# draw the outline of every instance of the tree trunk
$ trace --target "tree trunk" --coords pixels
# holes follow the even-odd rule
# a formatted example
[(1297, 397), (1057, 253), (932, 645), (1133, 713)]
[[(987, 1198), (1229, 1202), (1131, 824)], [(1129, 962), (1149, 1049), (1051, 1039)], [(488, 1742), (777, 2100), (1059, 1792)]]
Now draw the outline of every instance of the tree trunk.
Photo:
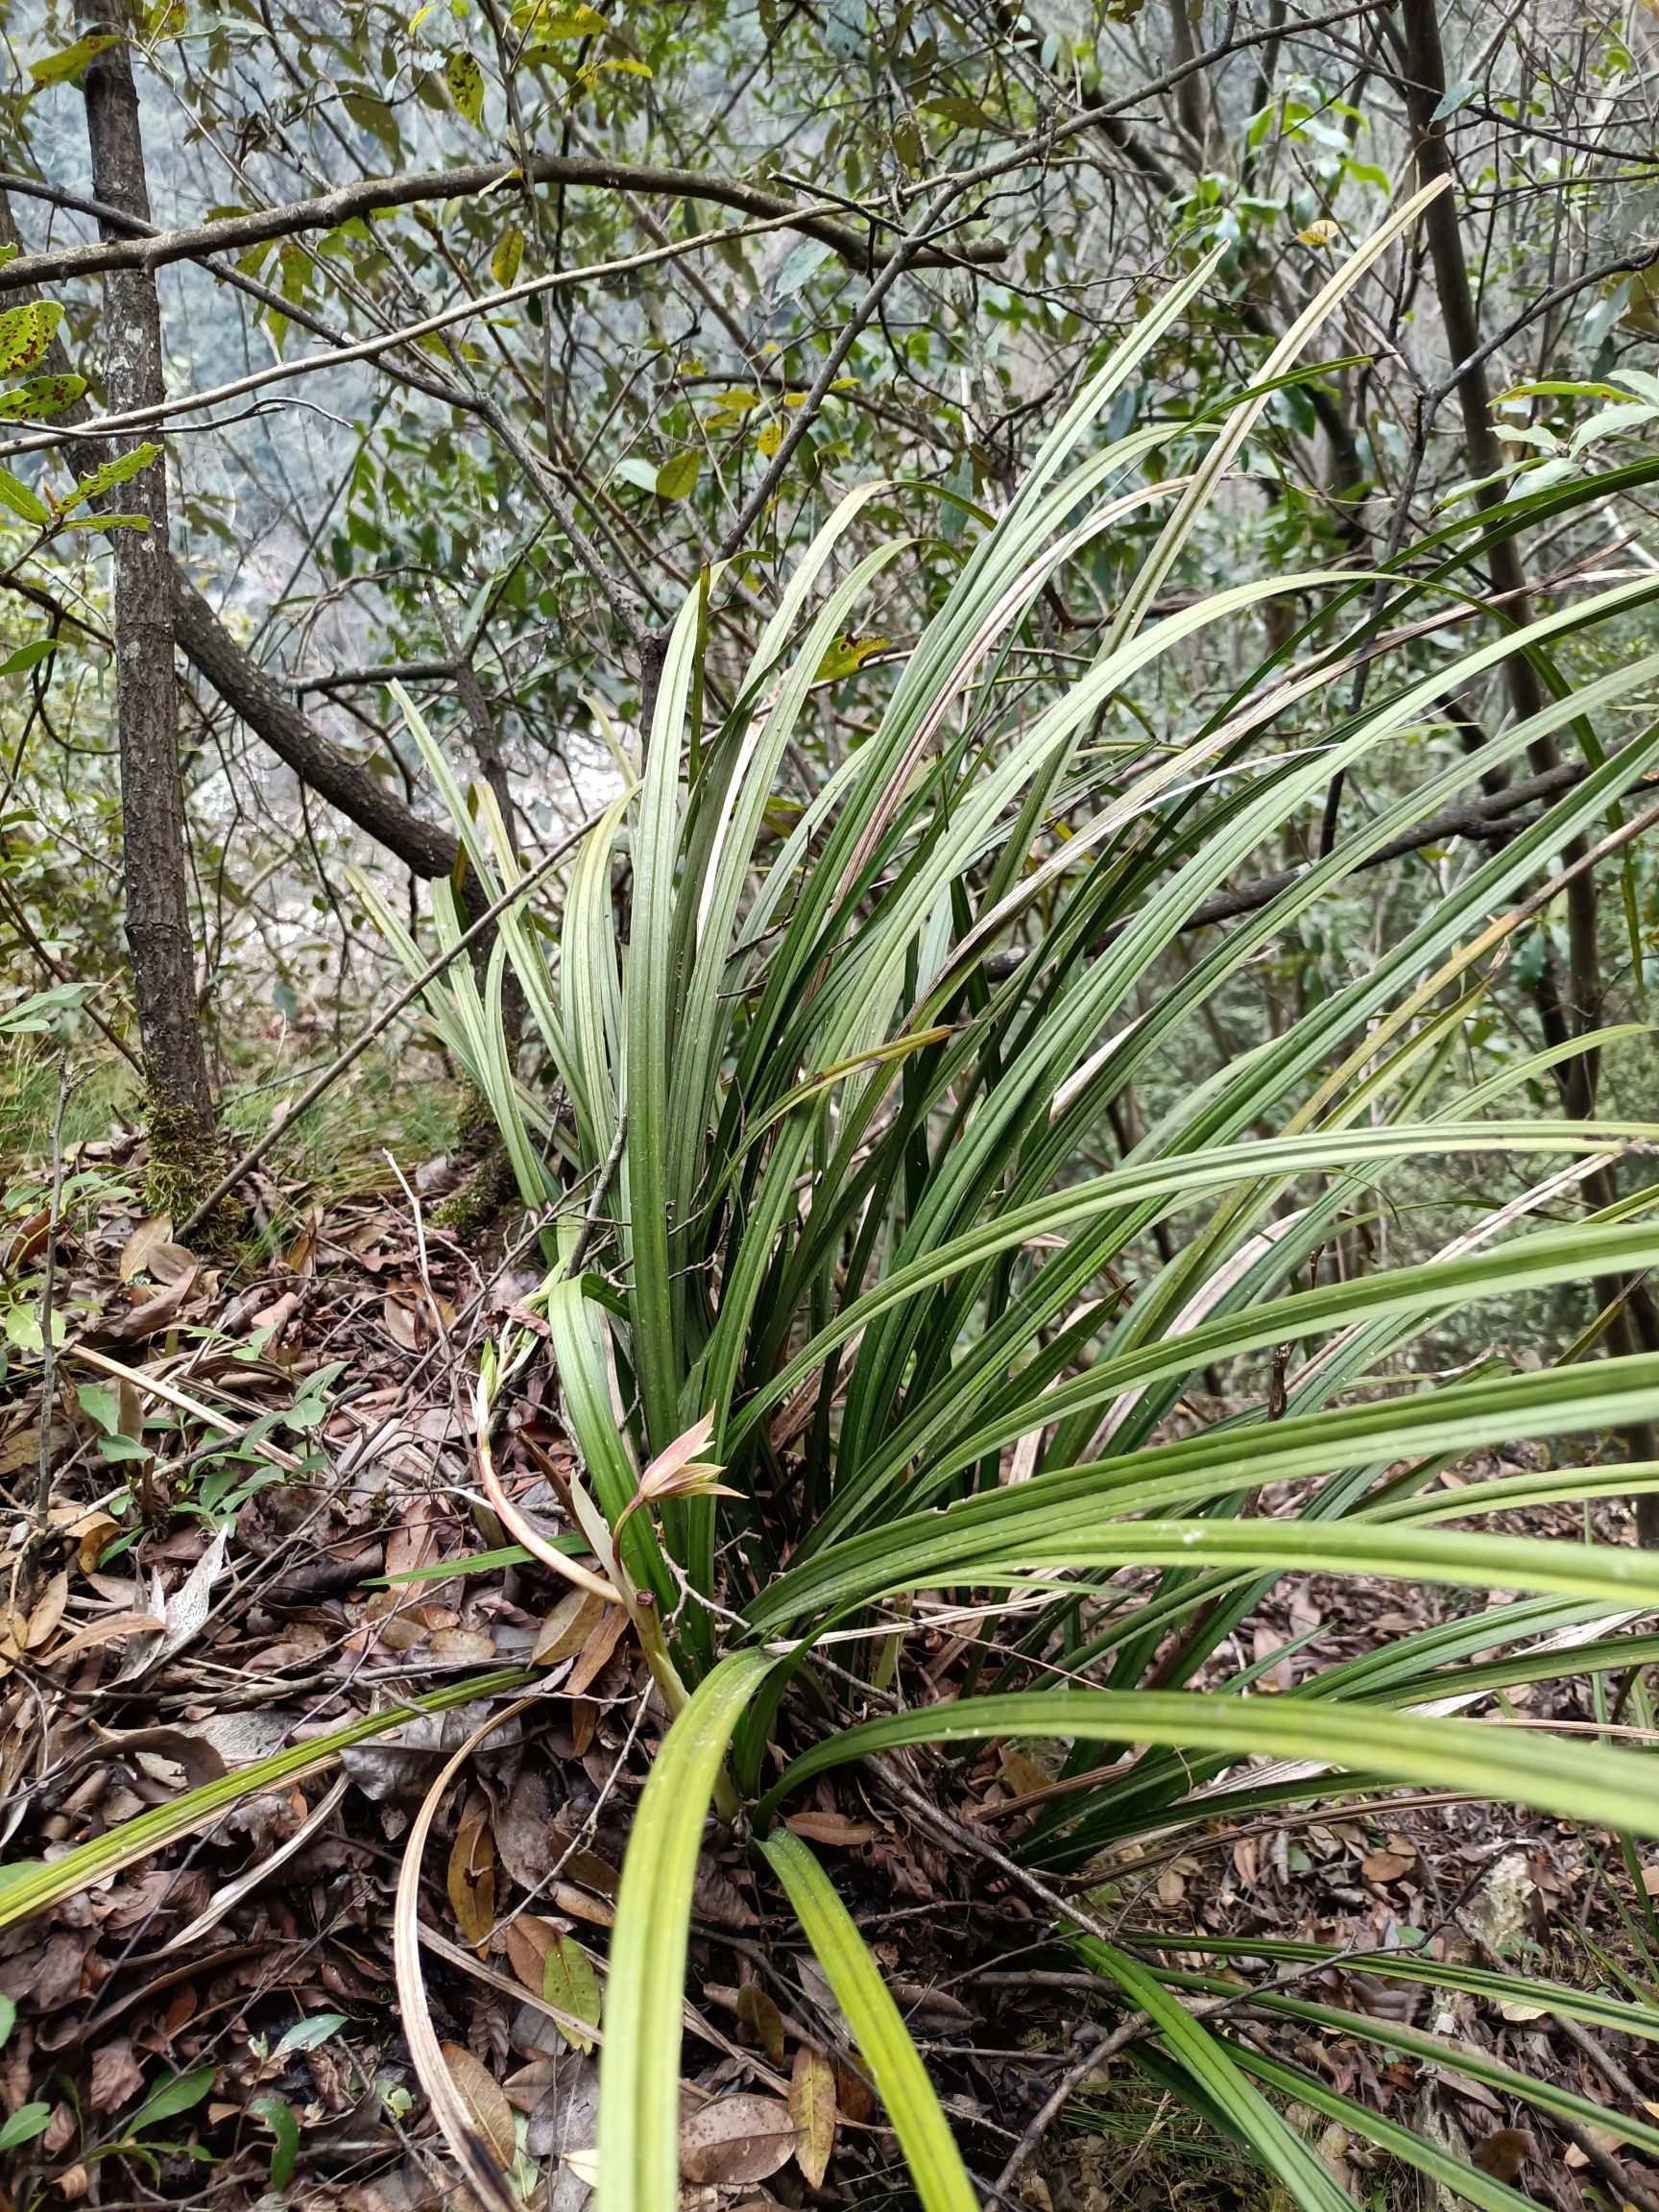
[[(180, 765), (165, 466), (157, 460), (120, 488), (109, 504), (115, 511), (143, 517), (146, 527), (112, 529), (116, 690), (123, 828), (123, 883), (137, 1018), (147, 1075), (151, 1204), (158, 1211), (187, 1213), (211, 1174), (215, 1152), (213, 1104), (199, 1019), (187, 895), (182, 781)], [(147, 222), (150, 216), (136, 91), (127, 44), (100, 52), (85, 71), (84, 93), (94, 196)], [(147, 406), (164, 398), (160, 323), (155, 278), (143, 271), (118, 270), (105, 276), (106, 400), (111, 412)], [(83, 30), (113, 29), (94, 4), (80, 11)], [(112, 441), (116, 458), (144, 442), (131, 434)]]
[[(1204, 81), (1195, 70), (1178, 83), (1173, 91), (1177, 117), (1200, 167), (1209, 166), (1210, 137)], [(1194, 60), (1197, 50), (1190, 0), (1169, 0), (1172, 57), (1175, 66), (1186, 67)]]
[[(228, 708), (309, 787), (424, 880), (449, 876), (457, 858), (457, 841), (445, 828), (426, 820), (374, 777), (368, 766), (334, 744), (298, 706), (295, 695), (246, 653), (177, 562), (169, 559), (176, 645)], [(78, 469), (90, 470), (112, 459), (112, 445), (101, 436), (75, 440), (69, 455)], [(23, 250), (8, 193), (0, 189), (0, 246)], [(56, 335), (40, 365), (42, 374), (67, 375), (74, 365)], [(84, 397), (63, 410), (58, 419), (67, 431), (91, 414)], [(40, 296), (33, 286), (12, 296), (21, 303)]]
[[(1401, 0), (1399, 51), (1421, 182), (1453, 175), (1443, 126), (1433, 115), (1446, 90), (1446, 74), (1436, 0)], [(1536, 996), (1549, 1042), (1585, 1033), (1600, 1021), (1601, 994), (1598, 934), (1598, 900), (1593, 874), (1586, 869), (1568, 887), (1570, 964), (1565, 1006), (1551, 961)], [(1453, 368), (1471, 361), (1481, 342), (1454, 196), (1449, 191), (1432, 203), (1425, 218), (1442, 319)], [(1490, 418), (1490, 389), (1483, 363), (1473, 363), (1457, 379), (1465, 445), (1477, 480), (1500, 476), (1475, 494), (1479, 507), (1495, 506), (1503, 498), (1503, 455)], [(1659, 1350), (1659, 1315), (1644, 1286), (1603, 1281), (1594, 1286), (1599, 1304), (1616, 1307), (1611, 1335), (1615, 1349), (1626, 1355)], [(1492, 544), (1488, 555), (1494, 590), (1504, 597), (1507, 617), (1518, 622), (1527, 619), (1527, 582), (1516, 538)], [(1592, 1049), (1559, 1065), (1557, 1073), (1566, 1111), (1576, 1118), (1595, 1113), (1599, 1056)], [(1503, 664), (1510, 704), (1519, 720), (1540, 710), (1547, 697), (1536, 670), (1523, 655), (1511, 654)], [(1633, 1502), (1639, 1540), (1646, 1547), (1659, 1547), (1659, 1498), (1640, 1497)], [(1638, 1424), (1622, 1431), (1627, 1455), (1634, 1460), (1651, 1458), (1658, 1448), (1652, 1424)], [(1612, 1169), (1601, 1168), (1586, 1184), (1586, 1195), (1597, 1210), (1610, 1206), (1619, 1194)], [(1552, 735), (1528, 746), (1530, 763), (1539, 774), (1555, 767), (1559, 757)], [(1571, 861), (1585, 849), (1581, 837), (1563, 849)]]
[[(1436, 0), (1402, 0), (1400, 48), (1420, 182), (1452, 176), (1443, 122), (1433, 119), (1445, 92), (1445, 67)], [(1443, 326), (1453, 367), (1472, 361), (1481, 341), (1454, 194), (1447, 191), (1431, 204), (1425, 219)], [(1597, 931), (1597, 897), (1593, 876), (1585, 871), (1569, 888), (1567, 899), (1571, 957), (1566, 1007), (1541, 1007), (1551, 1044), (1595, 1026), (1599, 1020), (1601, 996)], [(1476, 503), (1485, 509), (1503, 501), (1504, 456), (1491, 421), (1489, 384), (1484, 364), (1477, 361), (1456, 379), (1465, 443), (1473, 476), (1483, 483)], [(1506, 618), (1519, 624), (1528, 618), (1527, 584), (1517, 539), (1510, 537), (1490, 545), (1488, 559), (1494, 591), (1503, 599)], [(1509, 700), (1517, 719), (1529, 718), (1546, 705), (1545, 691), (1532, 662), (1517, 652), (1503, 664)], [(1597, 1070), (1593, 1052), (1564, 1065), (1562, 1082), (1568, 1110), (1577, 1117), (1593, 1112)], [(1560, 758), (1552, 735), (1531, 743), (1527, 754), (1535, 774), (1547, 773)]]

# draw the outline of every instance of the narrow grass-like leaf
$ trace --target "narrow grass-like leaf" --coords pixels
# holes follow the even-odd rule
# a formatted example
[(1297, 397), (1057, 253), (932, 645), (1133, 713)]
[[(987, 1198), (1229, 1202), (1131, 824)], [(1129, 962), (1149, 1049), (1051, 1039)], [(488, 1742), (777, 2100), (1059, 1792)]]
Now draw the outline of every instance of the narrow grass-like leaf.
[(1399, 1160), (1504, 1154), (1612, 1152), (1659, 1141), (1659, 1123), (1598, 1121), (1586, 1124), (1512, 1120), (1319, 1132), (1216, 1146), (1195, 1156), (1140, 1161), (1041, 1196), (1017, 1209), (1006, 1209), (892, 1273), (849, 1305), (733, 1418), (731, 1443), (738, 1442), (771, 1407), (786, 1399), (835, 1349), (908, 1300), (987, 1261), (1110, 1212), (1158, 1205), (1149, 1219), (1234, 1184), (1362, 1167), (1380, 1169)]
[(977, 2200), (918, 2050), (873, 1958), (830, 1879), (806, 1845), (785, 1829), (765, 1837), (760, 1847), (784, 1889), (856, 2040), (897, 2134), (925, 2212), (976, 2212)]
[[(1383, 1575), (1471, 1576), (1473, 1586), (1546, 1590), (1618, 1604), (1659, 1602), (1659, 1559), (1629, 1550), (1554, 1546), (1374, 1527), (1357, 1530), (1281, 1521), (1236, 1526), (1189, 1522), (1155, 1529), (1149, 1522), (1107, 1524), (1113, 1492), (1137, 1484), (1137, 1508), (1146, 1512), (1155, 1484), (1225, 1472), (1253, 1486), (1304, 1479), (1343, 1467), (1475, 1450), (1492, 1443), (1617, 1425), (1659, 1412), (1659, 1359), (1640, 1357), (1514, 1377), (1328, 1411), (1252, 1430), (1222, 1428), (1113, 1460), (1046, 1474), (1034, 1482), (962, 1501), (945, 1511), (912, 1514), (849, 1539), (780, 1575), (751, 1602), (746, 1619), (767, 1635), (899, 1591), (945, 1582), (998, 1579), (1040, 1566), (1149, 1563), (1312, 1566)], [(1501, 1552), (1524, 1578), (1507, 1583), (1485, 1573)]]
[(1629, 2002), (1591, 1988), (1579, 1989), (1522, 1973), (1508, 1974), (1469, 1964), (1437, 1960), (1424, 1949), (1389, 1948), (1357, 1954), (1347, 1948), (1284, 1938), (1216, 1936), (1205, 1931), (1124, 1930), (1124, 1938), (1181, 1953), (1260, 1959), (1286, 1964), (1311, 1964), (1327, 1959), (1382, 1979), (1460, 1992), (1496, 2004), (1520, 2003), (1613, 2032), (1659, 2040), (1659, 2009), (1630, 2006)]
[[(1555, 2083), (1506, 2065), (1461, 2038), (1455, 2041), (1407, 2026), (1275, 1992), (1269, 1987), (1260, 1991), (1257, 2001), (1263, 2009), (1349, 2037), (1371, 2041), (1422, 2063), (1452, 2067), (1496, 2090), (1578, 2127), (1601, 2129), (1653, 2158), (1659, 2156), (1659, 2129), (1651, 2122), (1594, 2102)], [(1086, 1949), (1092, 1958), (1096, 1948), (1091, 1940)]]
[(1283, 2062), (1260, 2051), (1254, 2044), (1230, 2045), (1237, 2065), (1266, 2086), (1326, 2117), (1354, 2133), (1372, 2140), (1385, 2152), (1428, 2176), (1440, 2189), (1490, 2212), (1529, 2212), (1538, 2200), (1496, 2179), (1469, 2161), (1455, 2156), (1403, 2124), (1334, 2091), (1315, 2075)]
[(673, 908), (675, 871), (679, 841), (681, 744), (699, 627), (699, 597), (694, 591), (687, 599), (671, 631), (661, 676), (632, 850), (634, 868), (633, 925), (624, 1004), (628, 1165), (633, 1274), (631, 1293), (635, 1349), (650, 1449), (664, 1450), (677, 1431), (679, 1375), (676, 1370), (669, 1261), (668, 1188), (670, 1060), (683, 978), (675, 971)]
[(132, 1818), (49, 1863), (11, 1866), (0, 1888), (0, 1930), (23, 1921), (204, 1826), (245, 1798), (325, 1768), (346, 1749), (405, 1724), (415, 1714), (439, 1712), (521, 1688), (533, 1676), (517, 1669), (494, 1671), (397, 1703), (237, 1769)]
[(1292, 2193), (1298, 2204), (1317, 2212), (1347, 2212), (1352, 2200), (1318, 2158), (1238, 2070), (1230, 2052), (1166, 1990), (1152, 1972), (1118, 1949), (1096, 1939), (1090, 1942), (1086, 1956), (1094, 1969), (1117, 1983), (1127, 1998), (1156, 2023), (1166, 2045), (1227, 2122), (1250, 2145), (1269, 2173)]
[(638, 1803), (624, 1863), (611, 1949), (606, 2003), (607, 2034), (601, 2063), (598, 2212), (677, 2212), (679, 2198), (678, 2144), (682, 2008), (694, 1880), (704, 1824), (733, 1724), (774, 1661), (762, 1652), (744, 1651), (723, 1660), (702, 1682), (663, 1741)]
[(1659, 1764), (1645, 1754), (1461, 1720), (1438, 1719), (1372, 1707), (1291, 1697), (1222, 1698), (1199, 1693), (1107, 1692), (990, 1695), (887, 1716), (844, 1729), (796, 1760), (760, 1802), (756, 1821), (762, 1824), (805, 1781), (852, 1760), (912, 1744), (972, 1743), (1006, 1735), (1054, 1740), (1159, 1744), (1245, 1756), (1258, 1753), (1327, 1763), (1395, 1782), (1457, 1789), (1476, 1795), (1527, 1804), (1566, 1818), (1659, 1837)]

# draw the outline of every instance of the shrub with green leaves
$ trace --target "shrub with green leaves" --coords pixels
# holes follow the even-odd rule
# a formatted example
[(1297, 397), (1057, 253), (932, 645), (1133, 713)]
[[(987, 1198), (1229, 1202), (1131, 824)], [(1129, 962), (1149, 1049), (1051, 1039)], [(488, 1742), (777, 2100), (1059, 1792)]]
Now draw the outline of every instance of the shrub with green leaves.
[[(1414, 214), (1415, 202), (1331, 281), (1248, 390), (1194, 425), (1152, 419), (1111, 444), (1096, 429), (1209, 275), (1201, 267), (1146, 313), (1059, 421), (900, 666), (825, 676), (826, 660), (907, 542), (837, 563), (850, 522), (891, 486), (849, 493), (790, 580), (727, 707), (702, 679), (713, 575), (679, 615), (638, 771), (574, 860), (558, 931), (508, 913), (483, 991), (460, 964), (427, 998), (433, 1021), (493, 1105), (529, 1203), (566, 1198), (541, 1307), (583, 1474), (574, 1486), (591, 1536), (667, 1623), (675, 1717), (638, 1808), (622, 1882), (606, 2006), (599, 2192), (603, 2212), (669, 2212), (676, 2203), (680, 2018), (694, 1864), (710, 1801), (748, 1822), (771, 1893), (818, 1953), (929, 2209), (978, 2200), (921, 2061), (826, 1869), (777, 1819), (800, 1786), (851, 1760), (1011, 1737), (1050, 1744), (1067, 1790), (1015, 1847), (1046, 1878), (1079, 1874), (1112, 1846), (1371, 1785), (1450, 1788), (1637, 1835), (1659, 1836), (1659, 1764), (1612, 1743), (1484, 1726), (1469, 1710), (1505, 1684), (1644, 1664), (1655, 1647), (1625, 1631), (1659, 1600), (1659, 1555), (1444, 1523), (1659, 1487), (1659, 1464), (1503, 1467), (1488, 1448), (1624, 1429), (1659, 1416), (1659, 1358), (1598, 1356), (1432, 1383), (1403, 1377), (1399, 1355), (1474, 1301), (1636, 1275), (1659, 1259), (1659, 1228), (1637, 1163), (1624, 1195), (1545, 1228), (1531, 1218), (1575, 1162), (1613, 1171), (1659, 1129), (1542, 1118), (1527, 1095), (1559, 1048), (1470, 1085), (1455, 1047), (1522, 926), (1546, 907), (1573, 841), (1626, 837), (1630, 788), (1659, 764), (1659, 727), (1642, 717), (1659, 656), (1625, 654), (1479, 754), (1407, 748), (1446, 698), (1525, 650), (1553, 677), (1573, 640), (1652, 605), (1659, 578), (1592, 586), (1512, 630), (1463, 610), (1482, 535), (1564, 516), (1584, 489), (1569, 481), (1455, 524), (1376, 578), (1361, 567), (1258, 578), (1154, 612), (1246, 437), (1346, 288)], [(1503, 842), (1478, 848), (1376, 957), (1279, 1031), (1173, 1084), (1209, 1009), (1357, 868), (1553, 733), (1581, 748), (1585, 770)], [(1084, 1909), (1053, 1929), (1142, 2022), (1135, 2058), (1243, 2145), (1300, 2206), (1350, 2201), (1284, 2112), (1286, 2099), (1339, 2121), (1482, 2206), (1520, 2206), (1518, 2192), (1258, 2049), (1151, 1956), (1104, 1939)], [(1473, 1609), (1263, 1696), (1228, 1642), (1282, 1576), (1317, 1572), (1476, 1594)], [(1330, 1276), (1310, 1262), (1396, 1178), (1449, 1161), (1526, 1173), (1429, 1260)], [(1070, 680), (1032, 679), (1018, 647), (1069, 565), (1147, 511), (1166, 519)], [(1406, 786), (1256, 906), (1197, 936), (1194, 919), (1345, 771), (1387, 760)], [(1153, 685), (1159, 669), (1292, 594), (1316, 616), (1214, 710), (1166, 726)], [(950, 1702), (879, 1712), (889, 1646), (920, 1593), (946, 1592), (975, 1627), (978, 1653)], [(859, 701), (858, 734), (780, 833), (774, 791), (821, 683)], [(488, 791), (465, 796), (411, 709), (411, 722), (492, 899), (517, 871)], [(498, 1019), (510, 962), (559, 1078), (553, 1095), (527, 1092)], [(1532, 2002), (1651, 2036), (1659, 2017), (1640, 2006), (1527, 1984)], [(1182, 1407), (1207, 1374), (1252, 1375), (1282, 1345), (1301, 1351), (1271, 1391)], [(1356, 654), (1431, 617), (1433, 652), (1382, 651), (1362, 696), (1349, 687)], [(1155, 1076), (1159, 1115), (1099, 1157), (1115, 1104)], [(1094, 745), (1103, 716), (1144, 692), (1139, 747)], [(1481, 1975), (1400, 1952), (1387, 1973), (1471, 1988)], [(539, 1345), (514, 1330), (486, 1380), (499, 1393)], [(1501, 2067), (1503, 2093), (1563, 2112), (1562, 2093)], [(1347, 2032), (1422, 2056), (1409, 2032), (1353, 2015)], [(1435, 1483), (1451, 1461), (1486, 1450), (1485, 1476), (1452, 1492)], [(1659, 2130), (1566, 2100), (1645, 2151)], [(452, 940), (465, 915), (441, 890), (437, 926)], [(1180, 470), (1147, 466), (1181, 437)]]

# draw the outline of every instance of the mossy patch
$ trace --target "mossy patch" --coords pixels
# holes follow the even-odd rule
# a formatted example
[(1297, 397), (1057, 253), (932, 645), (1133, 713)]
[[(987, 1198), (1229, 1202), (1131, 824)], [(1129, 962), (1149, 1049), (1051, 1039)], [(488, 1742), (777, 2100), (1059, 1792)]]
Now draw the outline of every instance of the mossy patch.
[(433, 1215), (437, 1224), (464, 1241), (480, 1235), (490, 1228), (504, 1211), (518, 1200), (517, 1184), (506, 1146), (492, 1130), (493, 1140), (474, 1166), (466, 1183), (444, 1201)]
[[(144, 1201), (148, 1213), (167, 1215), (178, 1225), (196, 1211), (224, 1172), (225, 1159), (215, 1132), (191, 1106), (168, 1096), (152, 1071), (146, 1080), (141, 1112), (148, 1142), (143, 1186)], [(219, 1247), (235, 1236), (240, 1220), (240, 1210), (227, 1198), (194, 1234), (192, 1242), (203, 1247)]]
[(483, 1158), (499, 1145), (500, 1141), (491, 1106), (483, 1092), (469, 1079), (463, 1081), (454, 1111), (454, 1148), (464, 1156), (475, 1155)]

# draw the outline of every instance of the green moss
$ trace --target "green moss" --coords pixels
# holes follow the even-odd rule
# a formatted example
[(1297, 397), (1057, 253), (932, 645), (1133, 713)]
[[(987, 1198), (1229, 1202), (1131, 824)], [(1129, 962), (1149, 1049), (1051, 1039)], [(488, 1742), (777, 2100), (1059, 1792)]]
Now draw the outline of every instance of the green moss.
[(456, 1150), (465, 1155), (486, 1156), (500, 1142), (491, 1105), (482, 1091), (469, 1080), (464, 1080), (454, 1109), (454, 1142)]
[(464, 1080), (454, 1108), (452, 1150), (464, 1160), (473, 1161), (468, 1180), (436, 1209), (434, 1222), (465, 1241), (484, 1234), (519, 1196), (511, 1161), (485, 1094), (469, 1080)]
[(467, 1182), (437, 1208), (434, 1217), (437, 1224), (464, 1240), (482, 1235), (518, 1196), (517, 1180), (504, 1143), (493, 1134), (492, 1142), (475, 1165)]
[[(143, 1189), (146, 1211), (169, 1215), (177, 1225), (191, 1216), (224, 1172), (225, 1161), (214, 1130), (192, 1108), (167, 1095), (152, 1070), (146, 1082), (141, 1113), (149, 1145)], [(225, 1200), (193, 1236), (193, 1243), (213, 1248), (236, 1234), (241, 1213), (230, 1200)]]

